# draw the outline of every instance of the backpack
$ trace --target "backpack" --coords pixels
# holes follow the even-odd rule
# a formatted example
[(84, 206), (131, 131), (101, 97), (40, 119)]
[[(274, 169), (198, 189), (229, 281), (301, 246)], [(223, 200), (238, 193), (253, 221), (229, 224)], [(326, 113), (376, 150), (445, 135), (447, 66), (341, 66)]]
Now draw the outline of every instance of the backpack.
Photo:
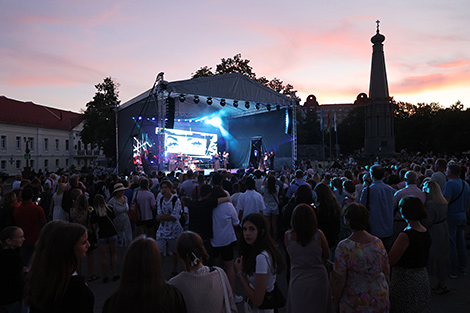
[[(183, 228), (186, 222), (186, 219), (184, 215), (183, 209), (183, 205), (181, 203), (182, 207), (182, 211), (181, 216), (179, 220), (180, 223)], [(175, 195), (172, 199), (172, 209), (174, 209), (176, 201), (178, 200), (178, 197), (176, 196)], [(163, 204), (164, 197), (161, 197), (160, 200), (160, 208), (162, 208), (162, 204)]]
[(137, 191), (133, 201), (132, 202), (129, 208), (128, 215), (131, 223), (135, 223), (139, 220), (140, 210), (137, 200), (138, 191)]

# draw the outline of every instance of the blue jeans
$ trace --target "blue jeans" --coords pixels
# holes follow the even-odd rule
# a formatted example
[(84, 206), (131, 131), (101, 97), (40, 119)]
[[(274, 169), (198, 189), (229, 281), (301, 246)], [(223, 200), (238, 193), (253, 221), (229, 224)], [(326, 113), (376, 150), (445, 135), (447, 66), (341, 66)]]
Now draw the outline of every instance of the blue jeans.
[(467, 255), (465, 239), (465, 235), (466, 219), (460, 220), (447, 220), (448, 227), (449, 231), (450, 243), (450, 251), (451, 271), (451, 275), (456, 275), (465, 273), (465, 271), (467, 264)]

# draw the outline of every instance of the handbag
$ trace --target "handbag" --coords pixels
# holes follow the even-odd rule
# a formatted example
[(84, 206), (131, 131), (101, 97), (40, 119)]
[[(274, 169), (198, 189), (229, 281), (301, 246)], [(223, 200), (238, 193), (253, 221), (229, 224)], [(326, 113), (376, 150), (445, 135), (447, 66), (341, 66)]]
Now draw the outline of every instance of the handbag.
[(224, 291), (224, 297), (225, 309), (226, 313), (231, 313), (230, 303), (228, 295), (227, 287), (225, 281), (225, 280), (219, 268), (215, 267), (215, 269), (218, 273), (222, 284), (222, 287)]
[(275, 281), (274, 285), (274, 289), (270, 292), (266, 291), (262, 304), (257, 308), (262, 309), (277, 309), (281, 308), (285, 306), (286, 300), (284, 296), (279, 288), (276, 281)]
[(131, 204), (129, 208), (128, 214), (130, 222), (133, 223), (137, 223), (135, 222), (139, 221), (140, 214), (139, 213), (140, 209), (138, 203), (137, 204), (137, 199), (138, 191), (137, 191), (133, 202)]

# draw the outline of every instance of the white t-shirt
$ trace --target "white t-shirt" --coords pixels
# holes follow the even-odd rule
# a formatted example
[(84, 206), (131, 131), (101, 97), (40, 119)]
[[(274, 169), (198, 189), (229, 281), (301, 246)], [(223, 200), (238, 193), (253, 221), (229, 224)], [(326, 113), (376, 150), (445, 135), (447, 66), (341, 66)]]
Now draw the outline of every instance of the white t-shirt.
[(254, 274), (246, 277), (250, 285), (250, 287), (254, 289), (255, 281), (255, 274), (267, 274), (267, 279), (266, 292), (270, 292), (274, 289), (274, 285), (276, 278), (275, 270), (272, 265), (272, 259), (268, 252), (265, 250), (256, 256), (256, 265)]
[(252, 213), (262, 213), (265, 209), (265, 204), (263, 198), (261, 194), (254, 190), (248, 190), (240, 195), (238, 199), (237, 206), (237, 211), (243, 210), (243, 215), (242, 220), (246, 216)]
[(238, 216), (234, 206), (229, 201), (224, 203), (220, 204), (212, 211), (213, 231), (213, 237), (211, 240), (211, 245), (214, 247), (223, 247), (228, 245), (237, 240), (237, 238), (233, 227), (239, 224)]

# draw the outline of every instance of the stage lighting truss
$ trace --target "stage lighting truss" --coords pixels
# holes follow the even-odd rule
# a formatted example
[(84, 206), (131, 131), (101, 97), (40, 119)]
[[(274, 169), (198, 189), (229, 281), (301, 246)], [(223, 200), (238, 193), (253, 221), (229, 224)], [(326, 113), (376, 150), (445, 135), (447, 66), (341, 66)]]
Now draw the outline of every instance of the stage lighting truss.
[(208, 97), (206, 102), (207, 102), (208, 105), (212, 105), (213, 101), (211, 97)]

